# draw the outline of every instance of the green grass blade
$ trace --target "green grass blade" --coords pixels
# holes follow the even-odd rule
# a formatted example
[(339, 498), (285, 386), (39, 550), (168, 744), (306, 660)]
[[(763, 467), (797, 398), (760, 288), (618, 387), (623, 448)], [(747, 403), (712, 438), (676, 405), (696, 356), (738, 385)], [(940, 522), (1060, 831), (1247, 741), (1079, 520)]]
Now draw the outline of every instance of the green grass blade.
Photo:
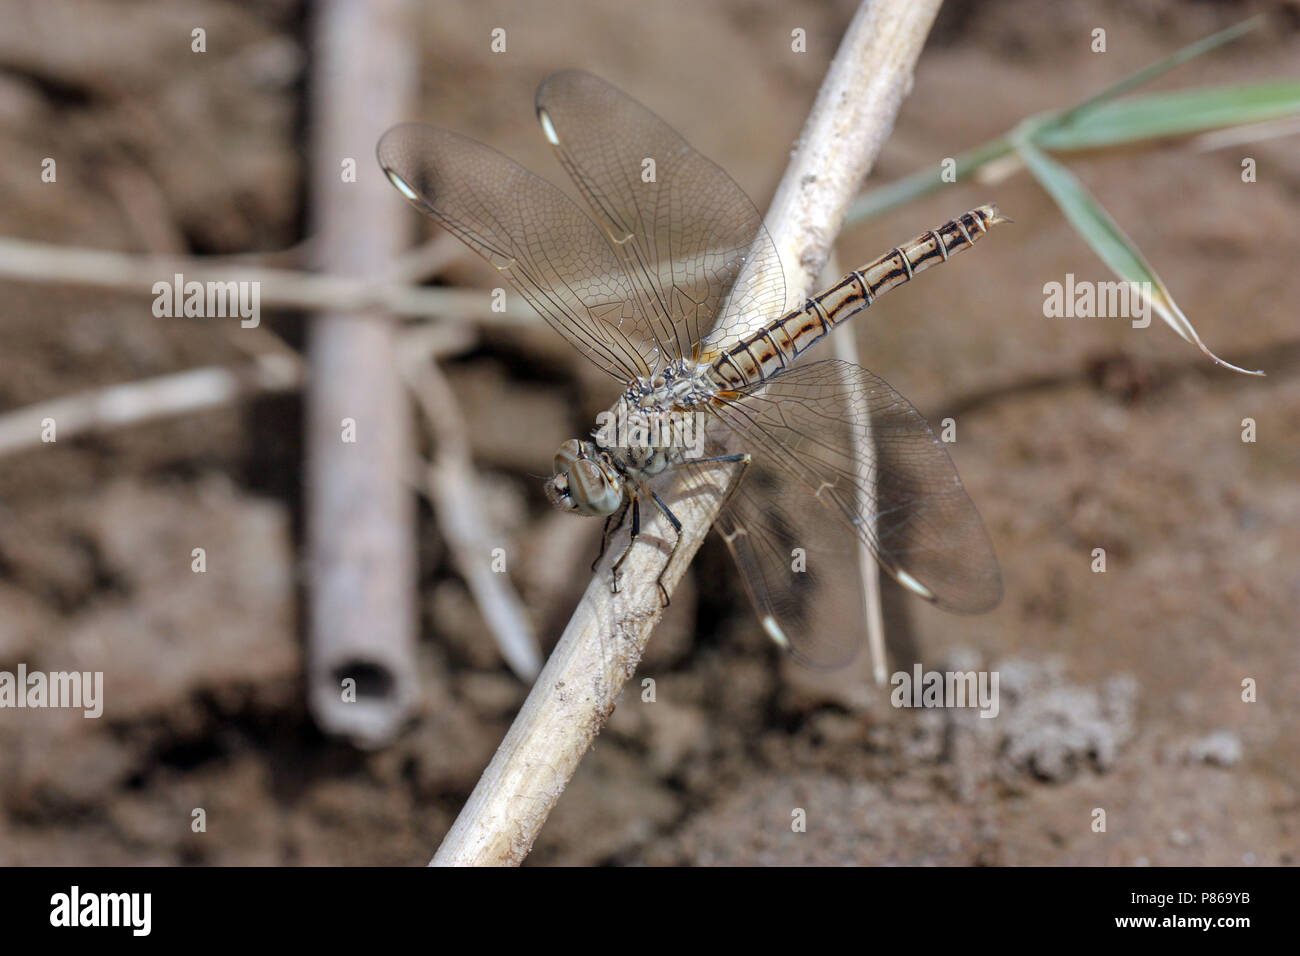
[(1300, 80), (1285, 80), (1230, 86), (1208, 87), (1146, 96), (1105, 104), (1066, 124), (1054, 123), (1038, 127), (1033, 139), (1035, 145), (1049, 151), (1093, 148), (1145, 139), (1178, 135), (1276, 119), (1300, 112)]
[[(1181, 64), (1234, 40), (1262, 24), (1263, 16), (1256, 16), (1196, 42), (1118, 81), (1092, 96), (1063, 111), (1049, 111), (1029, 117), (1016, 128), (1018, 132), (1034, 131), (1034, 140), (1043, 144), (1042, 136), (1059, 127), (1078, 129), (1078, 121), (1092, 110), (1100, 108), (1118, 96), (1160, 75)], [(934, 191), (944, 184), (936, 170), (923, 170), (864, 193), (848, 209), (844, 225), (848, 227), (860, 224), (868, 219)], [(972, 172), (1012, 151), (1008, 136), (1001, 136), (957, 156), (957, 177), (959, 182)], [(1061, 132), (1061, 141), (1069, 142), (1069, 133)], [(1071, 146), (1049, 146), (1054, 149), (1080, 148)]]
[(1110, 269), (1123, 280), (1138, 284), (1153, 310), (1176, 332), (1218, 364), (1243, 374), (1262, 375), (1262, 371), (1251, 371), (1239, 368), (1219, 358), (1205, 346), (1189, 321), (1179, 308), (1163, 283), (1135, 245), (1074, 175), (1040, 150), (1024, 136), (1018, 136), (1013, 142), (1025, 165), (1054, 200), (1074, 227)]
[(1106, 87), (1092, 96), (1076, 104), (1060, 114), (1059, 121), (1063, 123), (1072, 121), (1087, 112), (1102, 105), (1190, 60), (1200, 56), (1232, 41), (1261, 25), (1264, 21), (1263, 15), (1257, 15), (1193, 43), (1168, 56), (1137, 71)]
[[(846, 213), (844, 227), (856, 225), (882, 213), (950, 184), (940, 179), (940, 170), (937, 165), (911, 174), (863, 194), (852, 203)], [(969, 174), (993, 160), (1009, 154), (1014, 149), (1006, 137), (1002, 136), (955, 156), (955, 174), (958, 182), (963, 181)]]

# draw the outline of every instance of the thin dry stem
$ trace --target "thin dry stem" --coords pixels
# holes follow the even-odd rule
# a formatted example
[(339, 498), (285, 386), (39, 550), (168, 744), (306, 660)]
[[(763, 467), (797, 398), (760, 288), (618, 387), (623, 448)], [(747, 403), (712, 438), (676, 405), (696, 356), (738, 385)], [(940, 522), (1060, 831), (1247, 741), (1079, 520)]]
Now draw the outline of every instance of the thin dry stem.
[(524, 605), (505, 574), (494, 571), (488, 559), (493, 549), (501, 546), (504, 537), (487, 515), (481, 501), (480, 484), (472, 462), (468, 429), (453, 389), (438, 366), (414, 355), (412, 360), (401, 362), (402, 372), (423, 413), (434, 441), (434, 459), (424, 470), (420, 488), (433, 504), (438, 526), (508, 666), (526, 683), (532, 684), (542, 667), (542, 655)]
[(154, 284), (182, 274), (186, 282), (255, 282), (261, 307), (340, 312), (381, 312), (401, 317), (437, 316), (489, 324), (540, 324), (537, 315), (523, 303), (508, 304), (502, 313), (489, 310), (490, 297), (482, 290), (421, 288), (407, 283), (410, 275), (423, 274), (441, 263), (445, 255), (435, 241), (419, 251), (419, 258), (395, 265), (392, 278), (378, 280), (250, 265), (236, 258), (207, 258), (176, 256), (138, 255), (58, 245), (0, 236), (0, 277), (20, 281), (98, 288), (152, 297)]
[[(672, 534), (657, 515), (625, 562), (620, 592), (610, 592), (611, 563), (627, 539), (614, 539), (560, 641), (511, 728), (431, 863), (435, 865), (512, 865), (521, 862), (590, 743), (603, 726), (623, 684), (633, 672), (662, 610), (657, 582)], [(869, 0), (861, 5), (833, 61), (769, 213), (767, 224), (780, 252), (791, 300), (805, 295), (825, 261), (849, 203), (887, 137), (912, 82), (912, 72), (941, 0)], [(685, 526), (678, 557), (663, 579), (671, 593), (715, 519), (719, 503), (700, 497), (674, 505)]]
[[(256, 340), (262, 347), (250, 353), (251, 363), (206, 366), (129, 382), (119, 383), (46, 400), (0, 413), (0, 456), (40, 445), (43, 441), (43, 421), (53, 420), (57, 439), (133, 426), (222, 407), (252, 395), (296, 390), (306, 381), (306, 372), (299, 355), (270, 335), (250, 337), (243, 329), (234, 331), (230, 337), (240, 346)], [(402, 333), (397, 347), (405, 363), (420, 363), (467, 351), (476, 339), (469, 325), (447, 324), (417, 326)]]
[(42, 402), (0, 414), (0, 455), (39, 445), (43, 441), (44, 421), (54, 423), (56, 441), (103, 429), (116, 428), (177, 415), (194, 413), (222, 406), (252, 393), (294, 390), (302, 381), (302, 363), (281, 355), (263, 355), (249, 365), (203, 367), (172, 374), (85, 391)]
[[(880, 585), (880, 566), (867, 543), (858, 537), (856, 550), (857, 564), (864, 602), (865, 624), (874, 682), (882, 688), (888, 679)], [(858, 514), (872, 514), (876, 513), (875, 482), (876, 470), (868, 465), (874, 457), (872, 428), (869, 416), (862, 416), (862, 428), (853, 435), (856, 473), (869, 477), (859, 489)], [(832, 339), (836, 359), (856, 365), (859, 361), (854, 322), (849, 322), (837, 329)], [(837, 257), (832, 253), (823, 272), (825, 285), (840, 275)]]

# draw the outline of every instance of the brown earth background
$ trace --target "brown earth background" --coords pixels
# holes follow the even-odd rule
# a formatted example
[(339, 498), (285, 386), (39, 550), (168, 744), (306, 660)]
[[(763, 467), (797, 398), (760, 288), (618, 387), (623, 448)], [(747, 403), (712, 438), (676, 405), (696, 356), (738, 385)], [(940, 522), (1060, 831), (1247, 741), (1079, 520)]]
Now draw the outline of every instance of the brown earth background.
[[(1295, 267), (1300, 164), (1295, 136), (1207, 152), (1177, 140), (1066, 158), (1144, 251), (1212, 349), (1269, 377), (1250, 379), (1213, 366), (1159, 322), (1135, 331), (1124, 320), (1043, 318), (1043, 283), (1110, 275), (1024, 172), (992, 187), (961, 182), (841, 236), (840, 263), (857, 263), (984, 200), (996, 200), (1016, 224), (855, 320), (861, 357), (931, 418), (958, 418), (954, 459), (995, 540), (1007, 588), (1001, 608), (981, 617), (949, 616), (888, 591), (891, 667), (995, 667), (1002, 675), (1002, 716), (893, 709), (860, 663), (826, 675), (787, 662), (762, 638), (724, 549), (712, 538), (698, 556), (636, 676), (656, 679), (656, 704), (629, 691), (559, 803), (528, 861), (533, 864), (1295, 864), (1300, 846), (1300, 561), (1300, 271)], [(316, 731), (304, 704), (301, 619), (300, 399), (292, 395), (31, 448), (0, 463), (0, 670), (103, 666), (108, 706), (99, 721), (60, 711), (0, 711), (0, 862), (8, 864), (420, 864), (431, 856), (527, 693), (504, 666), (424, 504), (420, 513), (419, 717), (390, 748), (366, 754)], [(309, 5), (295, 3), (2, 1), (0, 5), (0, 232), (21, 238), (137, 253), (252, 254), (286, 264), (303, 236)], [(654, 109), (766, 207), (853, 3), (494, 3), (442, 0), (421, 7), (422, 119), (480, 138), (555, 182), (561, 175), (532, 117), (533, 88), (551, 70), (579, 66), (606, 77)], [(1036, 111), (1063, 105), (1257, 9), (1271, 14), (1266, 28), (1163, 78), (1153, 90), (1295, 76), (1300, 59), (1300, 3), (1004, 1), (946, 4), (870, 186), (983, 142)], [(548, 649), (587, 582), (600, 527), (550, 512), (536, 480), (561, 440), (584, 432), (614, 395), (545, 329), (525, 336), (486, 332), (445, 366), (466, 408), (490, 506), (509, 534), (513, 578)], [(241, 356), (210, 322), (152, 318), (149, 297), (7, 281), (1, 286), (0, 410)], [(488, 288), (486, 266), (462, 257), (441, 281)], [(204, 575), (189, 570), (195, 540), (228, 557)], [(266, 320), (298, 344), (309, 317), (279, 313)], [(43, 156), (58, 156), (58, 185), (39, 182)], [(189, 53), (193, 25), (208, 29), (209, 53)], [(487, 36), (505, 26), (510, 53), (492, 56)], [(1089, 52), (1090, 30), (1107, 28), (1108, 53)], [(790, 53), (792, 28), (807, 29), (808, 53)], [(1241, 157), (1257, 159), (1258, 182), (1241, 182)], [(808, 832), (791, 833), (792, 808), (808, 811)], [(207, 809), (207, 832), (190, 832), (192, 808)], [(1093, 548), (1107, 549), (1107, 573), (1090, 571)], [(1258, 442), (1241, 441), (1242, 419), (1256, 420)], [(1258, 681), (1258, 701), (1241, 701), (1243, 679)], [(1096, 807), (1107, 810), (1107, 832), (1091, 830)]]

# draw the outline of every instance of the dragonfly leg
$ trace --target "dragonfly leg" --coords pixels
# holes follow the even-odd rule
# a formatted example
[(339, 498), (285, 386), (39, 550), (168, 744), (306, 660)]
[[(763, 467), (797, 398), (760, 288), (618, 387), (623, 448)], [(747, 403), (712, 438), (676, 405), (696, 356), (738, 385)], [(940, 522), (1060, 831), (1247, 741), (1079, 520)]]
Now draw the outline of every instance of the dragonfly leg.
[(664, 582), (664, 577), (671, 565), (681, 543), (682, 523), (664, 502), (657, 493), (652, 490), (651, 493), (653, 501), (670, 522), (676, 533), (675, 540), (668, 557), (657, 579), (657, 583), (660, 591), (663, 607), (669, 606), (671, 601)]
[[(718, 510), (724, 509), (741, 482), (752, 461), (751, 456), (747, 453), (742, 453), (701, 459), (689, 459), (678, 463), (676, 467), (694, 466), (721, 463), (736, 463), (741, 465), (728, 487)], [(653, 500), (668, 519), (677, 533), (676, 538), (667, 560), (657, 579), (663, 601), (663, 606), (669, 606), (670, 600), (663, 580), (671, 566), (681, 541), (682, 526), (680, 521), (660, 498), (652, 491)]]
[(631, 551), (640, 532), (640, 519), (639, 498), (634, 494), (629, 501), (632, 513), (632, 519), (629, 543), (622, 554), (615, 562), (612, 569), (613, 578), (612, 591), (617, 594), (619, 587), (619, 579), (621, 567)]
[(686, 459), (678, 463), (675, 467), (696, 466), (715, 463), (737, 463), (742, 466), (737, 471), (734, 479), (730, 482), (718, 509), (719, 513), (724, 509), (739, 486), (752, 462), (752, 456), (748, 453), (735, 454), (699, 459)]
[(617, 511), (606, 518), (603, 527), (601, 544), (599, 552), (591, 566), (591, 572), (595, 572), (600, 561), (606, 552), (610, 536), (620, 528), (625, 518), (630, 503), (630, 499), (623, 503)]

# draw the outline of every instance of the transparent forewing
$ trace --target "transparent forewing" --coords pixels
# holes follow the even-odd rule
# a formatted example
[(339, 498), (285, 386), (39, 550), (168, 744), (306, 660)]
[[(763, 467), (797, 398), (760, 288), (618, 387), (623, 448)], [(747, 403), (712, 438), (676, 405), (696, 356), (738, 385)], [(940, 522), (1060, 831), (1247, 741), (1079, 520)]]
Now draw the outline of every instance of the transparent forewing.
[(825, 561), (854, 560), (844, 530), (866, 542), (886, 571), (909, 589), (947, 611), (976, 612), (992, 608), (1001, 598), (1001, 578), (989, 537), (943, 446), (918, 411), (882, 379), (850, 362), (822, 361), (781, 373), (762, 387), (720, 404), (716, 409), (719, 420), (734, 433), (727, 443), (752, 454), (754, 466), (734, 499), (732, 523), (748, 531), (737, 559), (750, 582), (757, 578), (769, 598), (756, 597), (759, 613), (774, 613), (796, 652), (805, 644), (807, 657), (818, 659), (837, 649), (835, 635), (810, 634), (798, 611), (810, 586), (793, 563), (792, 549), (805, 548), (811, 566), (815, 553)]
[[(713, 329), (744, 321), (761, 324), (784, 312), (784, 279), (776, 250), (753, 203), (722, 169), (698, 153), (662, 119), (612, 85), (586, 72), (567, 71), (551, 75), (537, 91), (538, 118), (565, 168), (611, 238), (637, 288), (640, 311), (649, 318), (652, 336), (673, 357), (692, 357), (694, 346)], [(718, 316), (725, 300), (726, 315)]]
[(378, 161), (397, 189), (416, 207), (440, 223), (501, 272), (502, 276), (567, 340), (602, 369), (624, 382), (648, 373), (656, 361), (656, 348), (622, 265), (604, 234), (579, 206), (552, 185), (491, 148), (453, 132), (420, 124), (404, 124), (387, 131), (378, 144)]

